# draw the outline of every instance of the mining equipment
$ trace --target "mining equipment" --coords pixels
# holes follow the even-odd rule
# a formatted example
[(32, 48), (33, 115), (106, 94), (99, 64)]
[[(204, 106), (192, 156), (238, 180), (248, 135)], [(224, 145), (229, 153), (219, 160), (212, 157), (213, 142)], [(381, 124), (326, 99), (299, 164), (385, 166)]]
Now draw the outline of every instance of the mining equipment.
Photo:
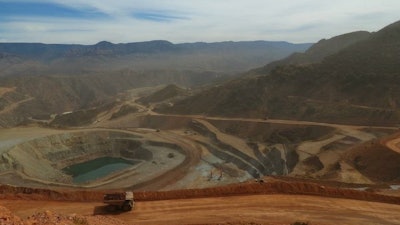
[(133, 209), (134, 207), (134, 197), (133, 192), (129, 191), (125, 192), (123, 192), (115, 193), (105, 194), (103, 200), (104, 203), (107, 204), (106, 209), (111, 212), (119, 210), (125, 211), (129, 211)]

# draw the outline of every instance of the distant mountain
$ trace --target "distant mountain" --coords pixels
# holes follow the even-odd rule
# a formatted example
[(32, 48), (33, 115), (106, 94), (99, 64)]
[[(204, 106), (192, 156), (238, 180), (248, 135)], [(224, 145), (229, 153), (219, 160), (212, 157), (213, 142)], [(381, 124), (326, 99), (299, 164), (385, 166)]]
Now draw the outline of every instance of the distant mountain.
[(277, 67), (269, 73), (261, 72), (259, 77), (244, 78), (231, 81), (218, 87), (214, 87), (197, 95), (176, 103), (173, 107), (157, 109), (162, 112), (219, 115), (236, 117), (279, 118), (295, 119), (357, 124), (383, 124), (390, 125), (397, 124), (400, 119), (400, 53), (400, 21), (384, 28), (378, 32), (372, 34), (367, 38), (351, 45), (332, 55), (325, 58), (319, 63), (308, 65), (292, 65)]
[(264, 67), (260, 68), (255, 72), (259, 73), (264, 73), (270, 71), (278, 66), (293, 64), (299, 65), (300, 64), (309, 64), (321, 62), (325, 57), (335, 54), (349, 46), (355, 43), (366, 39), (370, 37), (371, 33), (364, 31), (357, 31), (333, 37), (334, 38), (320, 40), (319, 42), (311, 46), (308, 50), (303, 53), (299, 53), (297, 52), (281, 60), (275, 61), (269, 64)]
[(79, 46), (71, 48), (67, 51), (66, 51), (64, 56), (70, 57), (89, 56), (117, 56), (133, 54), (149, 54), (163, 52), (171, 52), (179, 50), (179, 47), (167, 41), (153, 41), (132, 43), (122, 44), (115, 44), (106, 41), (102, 41), (94, 45), (84, 46)]
[(0, 52), (10, 54), (16, 55), (22, 58), (26, 59), (30, 59), (41, 60), (45, 61), (64, 56), (66, 52), (73, 48), (82, 47), (81, 45), (75, 45), (53, 44), (31, 43), (0, 43)]
[(202, 42), (192, 43), (174, 44), (170, 42), (162, 40), (157, 40), (153, 41), (115, 44), (105, 41), (92, 45), (51, 44), (33, 43), (0, 43), (0, 53), (17, 55), (21, 57), (45, 60), (53, 60), (61, 57), (70, 56), (107, 55), (119, 55), (151, 53), (170, 52), (174, 51), (181, 52), (217, 52), (221, 53), (226, 52), (237, 52), (237, 49), (248, 51), (264, 51), (264, 54), (268, 54), (268, 50), (273, 51), (275, 54), (281, 51), (288, 52), (292, 52), (296, 50), (303, 51), (310, 47), (311, 43), (299, 44), (294, 44), (286, 42), (257, 41), (229, 42), (206, 43)]
[(82, 45), (60, 44), (25, 43), (0, 43), (0, 51), (4, 54), (10, 54), (18, 56), (25, 59), (33, 59), (45, 62), (53, 61), (61, 58), (68, 57), (93, 56), (97, 56), (110, 55), (115, 56), (119, 55), (136, 54), (160, 52), (176, 50), (175, 45), (167, 41), (155, 41), (120, 44), (114, 44), (106, 41), (102, 41), (94, 45)]
[(5, 53), (1, 53), (0, 51), (0, 60), (2, 61), (6, 61), (11, 62), (20, 61), (20, 58), (18, 56), (11, 54)]
[[(109, 42), (103, 41), (93, 45), (76, 45), (54, 44), (26, 43), (0, 43), (0, 53), (14, 55), (25, 61), (35, 62), (36, 68), (29, 67), (24, 71), (16, 70), (15, 72), (12, 67), (5, 71), (0, 71), (0, 76), (10, 75), (14, 74), (19, 75), (34, 75), (38, 74), (47, 75), (60, 74), (64, 75), (79, 74), (83, 71), (112, 71), (124, 69), (139, 70), (180, 70), (203, 71), (211, 71), (219, 73), (233, 73), (242, 72), (265, 64), (270, 62), (287, 56), (294, 52), (303, 52), (312, 44), (293, 44), (285, 42), (270, 42), (266, 41), (240, 42), (197, 43), (174, 44), (167, 41), (158, 40), (160, 41), (154, 41), (120, 44), (114, 44)], [(37, 71), (32, 74), (32, 70)]]
[(6, 53), (1, 53), (0, 51), (0, 70), (5, 70), (6, 68), (11, 66), (22, 62), (22, 61), (18, 56)]

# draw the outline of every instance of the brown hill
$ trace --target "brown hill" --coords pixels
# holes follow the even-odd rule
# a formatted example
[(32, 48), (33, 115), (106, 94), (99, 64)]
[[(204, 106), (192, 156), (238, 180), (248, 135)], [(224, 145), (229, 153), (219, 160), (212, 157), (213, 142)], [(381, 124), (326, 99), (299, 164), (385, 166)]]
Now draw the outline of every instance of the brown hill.
[(372, 35), (367, 39), (354, 44), (316, 64), (299, 66), (285, 66), (274, 69), (271, 74), (253, 78), (236, 79), (218, 87), (212, 88), (204, 92), (177, 103), (173, 107), (158, 109), (163, 112), (220, 115), (240, 117), (263, 117), (283, 118), (357, 124), (383, 124), (392, 125), (399, 122), (400, 116), (398, 109), (400, 102), (400, 64), (397, 64), (400, 60), (400, 23), (397, 22)]
[(370, 37), (371, 33), (364, 31), (357, 31), (333, 37), (334, 38), (320, 40), (319, 42), (313, 45), (307, 50), (303, 53), (294, 53), (288, 57), (281, 60), (275, 61), (261, 68), (254, 71), (256, 73), (264, 73), (269, 72), (278, 66), (294, 64), (309, 64), (321, 62), (325, 57), (332, 55), (350, 46), (355, 43), (360, 41), (365, 40)]
[(378, 141), (378, 140), (371, 141), (355, 147), (350, 150), (343, 156), (343, 160), (351, 165), (365, 176), (374, 181), (393, 182), (400, 182), (400, 152), (397, 152), (387, 146), (387, 142), (393, 139), (399, 138), (399, 133), (391, 136)]
[(128, 70), (110, 73), (98, 74), (85, 74), (78, 76), (29, 76), (7, 77), (0, 78), (0, 89), (5, 90), (13, 90), (0, 96), (0, 127), (7, 127), (17, 125), (24, 121), (29, 117), (40, 118), (45, 117), (49, 118), (51, 114), (58, 114), (71, 111), (86, 110), (101, 106), (106, 103), (113, 102), (116, 94), (131, 89), (146, 86), (154, 86), (169, 83), (175, 83), (184, 86), (189, 86), (212, 82), (215, 78), (214, 74), (196, 73), (172, 73), (168, 74), (158, 73), (141, 73)]
[(181, 96), (184, 96), (189, 94), (188, 91), (173, 84), (169, 84), (171, 85), (168, 85), (162, 89), (153, 93), (150, 95), (138, 99), (139, 102), (146, 104), (160, 102), (173, 98)]

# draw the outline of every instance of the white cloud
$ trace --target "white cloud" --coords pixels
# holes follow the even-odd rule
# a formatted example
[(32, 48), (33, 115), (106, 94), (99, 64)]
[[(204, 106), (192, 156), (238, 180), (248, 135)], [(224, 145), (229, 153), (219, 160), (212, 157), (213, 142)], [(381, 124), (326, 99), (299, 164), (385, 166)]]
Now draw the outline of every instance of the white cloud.
[[(110, 16), (101, 20), (97, 19), (49, 18), (31, 18), (17, 17), (4, 21), (0, 21), (1, 32), (8, 34), (2, 35), (5, 40), (44, 42), (49, 43), (81, 43), (92, 44), (102, 40), (108, 40), (116, 43), (163, 39), (178, 42), (240, 40), (283, 40), (295, 42), (315, 42), (322, 38), (326, 38), (355, 30), (362, 30), (375, 31), (399, 19), (400, 1), (396, 0), (338, 0), (334, 1), (316, 0), (298, 0), (294, 1), (284, 0), (277, 1), (267, 0), (153, 0), (67, 0), (39, 0), (30, 2), (46, 2), (57, 3), (73, 8), (98, 11)], [(136, 12), (150, 12), (164, 13), (171, 18), (176, 17), (177, 19), (162, 21), (139, 19), (132, 16)]]

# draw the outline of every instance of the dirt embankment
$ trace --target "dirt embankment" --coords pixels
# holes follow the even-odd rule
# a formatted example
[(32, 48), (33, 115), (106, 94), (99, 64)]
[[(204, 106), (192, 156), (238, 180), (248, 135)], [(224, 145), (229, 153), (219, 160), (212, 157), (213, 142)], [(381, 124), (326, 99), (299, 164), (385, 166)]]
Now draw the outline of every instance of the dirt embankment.
[(11, 211), (6, 208), (2, 206), (0, 206), (0, 224), (15, 225), (24, 225), (23, 221), (18, 217), (14, 215)]
[(49, 211), (40, 212), (30, 216), (27, 219), (23, 220), (19, 217), (15, 215), (8, 209), (0, 205), (0, 224), (3, 225), (51, 225), (56, 224), (71, 225), (83, 224), (82, 225), (86, 224), (87, 225), (91, 224), (102, 225), (124, 225), (125, 223), (120, 220), (105, 216), (98, 215), (94, 216), (82, 216), (74, 214), (68, 215), (63, 215)]
[(400, 153), (395, 151), (387, 146), (387, 143), (392, 140), (400, 137), (400, 132), (387, 137), (380, 140), (373, 140), (357, 146), (351, 149), (348, 153), (343, 156), (344, 160), (351, 165), (365, 176), (374, 181), (379, 182), (400, 182)]
[[(314, 183), (296, 182), (270, 181), (272, 182), (250, 182), (219, 187), (200, 189), (192, 189), (165, 191), (138, 191), (134, 193), (136, 201), (154, 201), (159, 200), (182, 199), (196, 198), (250, 195), (281, 194), (300, 195), (308, 195), (359, 200), (397, 204), (400, 204), (400, 197), (380, 195), (372, 192), (338, 188), (320, 185)], [(105, 191), (69, 191), (38, 189), (2, 185), (0, 188), (0, 199), (15, 199), (38, 200), (78, 201), (95, 201), (100, 202)]]

